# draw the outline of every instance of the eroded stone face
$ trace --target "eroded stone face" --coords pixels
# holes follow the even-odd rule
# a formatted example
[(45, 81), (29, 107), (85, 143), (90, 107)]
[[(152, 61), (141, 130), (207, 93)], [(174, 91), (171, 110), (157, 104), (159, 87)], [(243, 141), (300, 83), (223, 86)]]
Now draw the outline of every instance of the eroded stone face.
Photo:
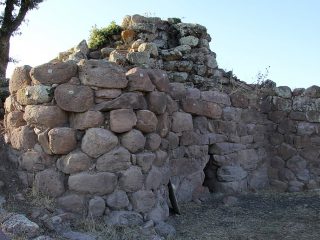
[(64, 178), (62, 174), (58, 172), (53, 169), (46, 169), (36, 174), (35, 179), (34, 185), (36, 190), (44, 194), (46, 194), (52, 197), (57, 197), (63, 194), (65, 190), (64, 183)]
[(42, 128), (50, 128), (64, 126), (67, 122), (68, 120), (66, 112), (57, 106), (32, 105), (29, 105), (25, 107), (25, 112), (23, 117), (26, 122), (30, 125), (31, 125)]
[(46, 63), (47, 64), (40, 65), (31, 69), (30, 73), (33, 83), (38, 84), (50, 85), (53, 84), (60, 84), (68, 82), (72, 77), (76, 76), (77, 72), (77, 66), (74, 62), (70, 61), (68, 62)]
[(81, 147), (82, 151), (88, 155), (95, 158), (98, 157), (114, 148), (118, 143), (118, 138), (110, 131), (105, 129), (97, 128), (91, 128), (86, 131), (86, 132), (82, 140)]
[(117, 178), (115, 174), (106, 172), (103, 172), (92, 174), (86, 172), (82, 172), (82, 173), (75, 174), (70, 176), (68, 180), (68, 185), (70, 190), (73, 190), (81, 193), (85, 193), (101, 195), (108, 194), (113, 192), (117, 184)]
[(85, 85), (106, 88), (117, 88), (115, 89), (124, 88), (127, 86), (128, 80), (126, 79), (124, 70), (119, 66), (114, 63), (106, 62), (108, 61), (88, 60), (84, 60), (79, 63), (79, 77), (82, 84)]
[(55, 128), (51, 129), (48, 133), (49, 141), (49, 146), (51, 150), (54, 154), (66, 154), (75, 149), (77, 144), (75, 129), (64, 127), (62, 128)]
[(133, 111), (132, 109), (117, 109), (119, 110), (114, 110), (110, 112), (110, 128), (113, 132), (120, 133), (127, 132), (131, 130), (136, 124), (137, 123), (137, 119), (136, 115)]
[(9, 84), (9, 90), (11, 94), (13, 94), (17, 92), (20, 89), (27, 86), (31, 85), (31, 80), (30, 75), (31, 67), (27, 65), (23, 65), (25, 66), (16, 67), (10, 79)]
[(88, 110), (92, 107), (94, 100), (93, 90), (90, 87), (70, 84), (61, 84), (56, 88), (54, 93), (55, 99), (59, 107), (64, 110), (70, 112), (84, 112)]

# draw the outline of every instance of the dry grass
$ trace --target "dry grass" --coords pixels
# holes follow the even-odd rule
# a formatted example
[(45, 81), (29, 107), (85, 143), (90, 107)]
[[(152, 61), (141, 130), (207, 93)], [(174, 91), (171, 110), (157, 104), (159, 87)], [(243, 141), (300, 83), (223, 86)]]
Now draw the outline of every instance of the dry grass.
[(181, 208), (184, 213), (180, 216), (174, 216), (169, 221), (177, 230), (176, 240), (182, 239), (221, 240), (225, 239), (240, 240), (268, 240), (272, 239), (301, 240), (311, 240), (320, 238), (320, 193), (315, 191), (314, 192), (290, 194), (286, 193), (263, 192), (256, 194), (248, 194), (239, 196), (239, 202), (232, 206), (227, 206), (222, 203), (222, 196), (212, 196), (209, 201), (201, 204), (191, 203), (183, 204)]
[(105, 225), (103, 219), (97, 219), (83, 218), (73, 223), (73, 229), (82, 232), (96, 236), (98, 240), (133, 240), (145, 240), (149, 239), (148, 236), (143, 236), (139, 227), (117, 227), (109, 226)]

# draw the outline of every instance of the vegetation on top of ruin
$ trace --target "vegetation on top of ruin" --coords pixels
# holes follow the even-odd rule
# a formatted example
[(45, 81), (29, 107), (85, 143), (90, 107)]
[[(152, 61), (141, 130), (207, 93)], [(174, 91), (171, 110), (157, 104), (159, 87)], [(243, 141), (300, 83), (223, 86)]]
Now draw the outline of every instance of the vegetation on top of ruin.
[(121, 33), (122, 29), (121, 26), (117, 25), (114, 20), (106, 27), (101, 28), (97, 28), (97, 26), (93, 26), (90, 32), (90, 34), (88, 44), (90, 49), (96, 49), (101, 48), (105, 46), (110, 43), (113, 39), (112, 38), (113, 35), (117, 35)]

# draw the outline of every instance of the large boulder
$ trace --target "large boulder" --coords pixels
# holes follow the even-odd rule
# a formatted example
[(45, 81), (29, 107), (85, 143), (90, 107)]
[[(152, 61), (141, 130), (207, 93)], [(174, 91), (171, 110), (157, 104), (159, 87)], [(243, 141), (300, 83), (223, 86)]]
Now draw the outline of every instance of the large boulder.
[(62, 174), (58, 172), (53, 169), (47, 169), (37, 173), (35, 177), (34, 184), (35, 190), (47, 195), (51, 197), (57, 197), (63, 194), (65, 190), (64, 185), (64, 178)]
[(128, 169), (131, 165), (131, 155), (128, 150), (122, 147), (121, 147), (114, 149), (109, 152), (104, 154), (98, 158), (96, 163), (96, 167), (98, 171), (115, 172)]
[(48, 63), (32, 68), (30, 72), (30, 75), (32, 79), (33, 83), (38, 84), (50, 85), (53, 84), (60, 84), (68, 82), (72, 77), (76, 76), (77, 72), (77, 64), (72, 61), (68, 61), (70, 62), (64, 62)]
[(81, 81), (84, 85), (99, 87), (104, 88), (124, 88), (127, 86), (128, 82), (125, 75), (123, 68), (116, 64), (107, 61), (95, 60), (83, 60), (79, 62), (79, 77)]
[(20, 89), (28, 86), (31, 85), (31, 80), (30, 75), (31, 67), (27, 65), (23, 65), (25, 66), (20, 66), (15, 68), (13, 73), (10, 79), (9, 84), (9, 88), (10, 94), (14, 94), (15, 93)]
[(238, 181), (243, 179), (248, 175), (246, 171), (245, 171), (239, 166), (221, 166), (217, 171), (217, 177), (219, 181), (225, 182), (229, 182)]
[(23, 112), (21, 111), (15, 111), (8, 113), (6, 116), (6, 127), (9, 128), (17, 128), (26, 125), (26, 123), (23, 118)]
[(81, 113), (75, 113), (71, 114), (70, 119), (69, 117), (70, 125), (71, 127), (75, 129), (84, 130), (90, 128), (101, 127), (104, 123), (104, 115), (99, 111), (92, 111), (91, 110)]
[(128, 169), (120, 174), (119, 183), (120, 188), (126, 192), (134, 192), (139, 190), (142, 188), (144, 180), (144, 177), (142, 173), (140, 168), (136, 166), (133, 166)]
[[(1, 228), (4, 232), (6, 234), (15, 236), (14, 237), (14, 239), (18, 238), (25, 238), (32, 239), (38, 235), (40, 234), (40, 229), (39, 225), (34, 222), (30, 221), (25, 215), (12, 213), (2, 219), (1, 226)], [(10, 239), (3, 235), (1, 230), (0, 235), (1, 239), (5, 240)]]
[(51, 129), (48, 133), (49, 141), (49, 146), (51, 150), (54, 154), (67, 154), (76, 148), (77, 142), (76, 137), (76, 133), (74, 129), (65, 127), (60, 127), (62, 128), (55, 128)]
[(131, 152), (134, 153), (138, 151), (143, 149), (145, 145), (146, 139), (142, 133), (138, 130), (134, 129), (124, 134), (123, 135), (121, 138), (121, 144)]
[(118, 210), (126, 208), (129, 204), (129, 200), (127, 195), (126, 192), (125, 192), (121, 190), (116, 190), (111, 194), (106, 197), (106, 200), (107, 206), (114, 210)]
[(128, 80), (128, 90), (131, 91), (142, 91), (149, 92), (153, 91), (155, 87), (152, 83), (146, 70), (137, 67), (129, 70), (126, 74), (126, 76)]
[(47, 103), (51, 101), (53, 96), (52, 95), (52, 88), (48, 86), (42, 85), (35, 85), (33, 86), (28, 86), (24, 88), (19, 89), (16, 94), (16, 97), (19, 104), (24, 105), (35, 105), (45, 103)]
[(86, 206), (86, 199), (84, 195), (77, 194), (73, 193), (67, 193), (57, 199), (57, 203), (59, 207), (60, 207), (64, 210), (74, 213), (78, 214), (82, 214), (85, 212)]
[(71, 174), (87, 170), (89, 169), (92, 163), (92, 162), (91, 158), (81, 151), (80, 150), (76, 150), (58, 159), (56, 163), (57, 168), (61, 171), (67, 174)]
[(66, 111), (73, 112), (84, 112), (90, 109), (94, 102), (94, 96), (93, 91), (90, 87), (86, 86), (75, 85), (66, 83), (67, 84), (62, 84), (58, 86), (55, 90), (54, 95), (58, 106), (62, 109)]
[(14, 149), (21, 150), (27, 150), (33, 148), (37, 141), (37, 137), (33, 130), (29, 127), (27, 126), (23, 126), (18, 128), (13, 129), (10, 133), (10, 138), (11, 144)]
[(119, 109), (115, 110), (112, 110), (110, 113), (110, 128), (113, 132), (120, 133), (126, 132), (131, 130), (136, 124), (137, 123), (137, 119), (136, 115), (133, 111), (132, 109)]
[(107, 111), (117, 109), (145, 109), (147, 108), (147, 104), (145, 99), (142, 93), (136, 92), (127, 92), (129, 93), (124, 93), (122, 94), (117, 98), (110, 101), (105, 101), (100, 103), (95, 106), (95, 110), (102, 111)]
[(187, 98), (182, 100), (182, 109), (186, 112), (194, 114), (208, 117), (213, 119), (217, 119), (221, 117), (222, 113), (222, 109), (221, 108), (217, 103), (199, 100)]
[(174, 112), (172, 118), (172, 131), (177, 132), (188, 131), (193, 130), (193, 123), (191, 114), (182, 112)]
[(157, 114), (162, 114), (165, 112), (167, 103), (167, 99), (166, 94), (162, 92), (157, 92), (156, 91), (149, 93), (147, 96), (147, 100), (149, 108), (149, 110)]
[(141, 213), (146, 213), (151, 210), (154, 206), (156, 202), (155, 196), (153, 192), (152, 191), (140, 190), (132, 194), (131, 199), (131, 200), (133, 207), (134, 210)]
[(68, 119), (67, 114), (57, 106), (32, 105), (29, 105), (25, 107), (25, 112), (23, 117), (26, 122), (30, 125), (34, 125), (34, 126), (46, 129), (47, 128), (59, 127), (64, 125), (67, 123)]
[(154, 153), (150, 152), (141, 152), (143, 153), (136, 154), (136, 159), (137, 165), (141, 167), (143, 173), (147, 173), (150, 169), (152, 165), (152, 164), (156, 157)]
[(144, 133), (149, 133), (154, 132), (157, 128), (158, 120), (155, 114), (152, 112), (148, 110), (141, 110), (137, 111), (137, 129), (138, 129)]
[(105, 129), (99, 128), (91, 128), (87, 130), (82, 140), (81, 147), (82, 151), (88, 155), (92, 157), (96, 158), (109, 151), (113, 149), (118, 143), (118, 138), (110, 131)]
[(150, 79), (155, 86), (156, 86), (157, 90), (164, 92), (168, 92), (169, 90), (169, 81), (168, 77), (167, 72), (159, 69), (149, 69), (147, 70), (146, 70), (148, 74)]
[(109, 194), (113, 192), (117, 184), (117, 177), (115, 174), (106, 172), (94, 173), (93, 174), (85, 172), (80, 173), (76, 174), (70, 176), (68, 180), (68, 185), (70, 190), (76, 191), (82, 193), (94, 194), (101, 195)]
[(225, 104), (223, 105), (229, 106), (231, 105), (230, 96), (229, 98), (228, 94), (217, 91), (205, 91), (201, 92), (201, 99), (205, 101), (212, 102), (220, 104)]

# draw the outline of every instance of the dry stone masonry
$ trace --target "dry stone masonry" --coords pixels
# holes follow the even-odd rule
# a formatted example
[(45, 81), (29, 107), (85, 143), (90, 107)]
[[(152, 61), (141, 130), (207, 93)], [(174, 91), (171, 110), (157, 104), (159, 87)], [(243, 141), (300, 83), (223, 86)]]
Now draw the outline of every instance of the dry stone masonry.
[(6, 140), (12, 145), (11, 159), (19, 164), (19, 175), (24, 184), (57, 199), (58, 206), (66, 211), (96, 217), (104, 216), (107, 224), (134, 224), (150, 219), (156, 222), (166, 219), (169, 215), (168, 185), (169, 179), (174, 184), (178, 201), (196, 200), (208, 191), (231, 193), (263, 189), (270, 186), (283, 191), (297, 191), (318, 187), (320, 171), (319, 158), (320, 130), (320, 88), (315, 86), (308, 89), (296, 89), (292, 91), (287, 87), (275, 87), (269, 80), (263, 85), (248, 85), (217, 67), (216, 54), (209, 49), (210, 38), (205, 27), (195, 24), (180, 23), (177, 19), (164, 20), (133, 15), (124, 17), (122, 34), (113, 38), (123, 41), (114, 42), (102, 49), (89, 50), (85, 41), (70, 51), (60, 53), (57, 59), (36, 67), (24, 66), (16, 68), (10, 81), (10, 94), (5, 103)]

